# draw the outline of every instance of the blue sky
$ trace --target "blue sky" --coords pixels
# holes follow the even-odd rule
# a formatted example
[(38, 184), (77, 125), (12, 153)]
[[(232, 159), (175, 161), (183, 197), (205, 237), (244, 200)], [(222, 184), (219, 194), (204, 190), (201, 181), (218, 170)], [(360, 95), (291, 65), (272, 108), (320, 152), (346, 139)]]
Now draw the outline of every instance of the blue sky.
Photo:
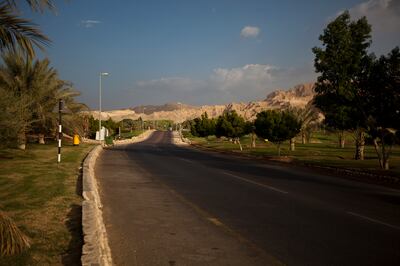
[(98, 108), (98, 76), (101, 71), (109, 72), (110, 76), (103, 79), (103, 108), (108, 109), (124, 108), (144, 104), (162, 104), (168, 102), (183, 102), (189, 104), (221, 104), (237, 101), (263, 100), (269, 92), (279, 88), (287, 88), (300, 83), (313, 81), (316, 76), (313, 70), (313, 55), (310, 48), (320, 45), (318, 38), (326, 24), (343, 10), (349, 9), (354, 18), (366, 15), (373, 27), (373, 45), (370, 50), (380, 55), (388, 52), (400, 43), (400, 8), (397, 0), (392, 0), (282, 1), (251, 0), (243, 1), (228, 0), (174, 1), (170, 0), (148, 1), (97, 0), (65, 1), (56, 1), (58, 11), (56, 15), (48, 12), (44, 14), (32, 14), (24, 8), (24, 15), (32, 17), (53, 42), (44, 55), (50, 58), (53, 66), (57, 68), (62, 78), (71, 81), (82, 94), (80, 99), (94, 109)]

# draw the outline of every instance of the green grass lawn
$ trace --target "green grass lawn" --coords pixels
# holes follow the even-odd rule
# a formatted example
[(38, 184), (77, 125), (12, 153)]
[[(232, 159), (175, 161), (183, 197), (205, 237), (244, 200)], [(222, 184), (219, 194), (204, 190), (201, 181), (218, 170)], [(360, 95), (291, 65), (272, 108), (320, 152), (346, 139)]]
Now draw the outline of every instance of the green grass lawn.
[(62, 162), (57, 165), (57, 147), (55, 142), (47, 145), (32, 144), (28, 145), (27, 150), (23, 151), (10, 149), (0, 150), (0, 209), (13, 219), (19, 227), (31, 240), (31, 248), (22, 254), (9, 257), (0, 257), (0, 265), (79, 265), (82, 245), (81, 212), (81, 177), (80, 170), (81, 162), (93, 146), (85, 144), (78, 146), (73, 146), (65, 141), (62, 150)]
[[(338, 138), (336, 134), (319, 132), (314, 134), (310, 144), (301, 144), (301, 139), (296, 139), (296, 147), (295, 151), (290, 151), (289, 146), (289, 142), (286, 142), (281, 145), (281, 155), (293, 161), (314, 165), (357, 169), (400, 176), (400, 146), (394, 146), (390, 159), (391, 170), (387, 171), (380, 170), (377, 155), (373, 146), (367, 145), (365, 149), (365, 161), (353, 160), (355, 151), (354, 141), (351, 134), (347, 133), (345, 136), (346, 140), (346, 144), (344, 149), (338, 148)], [(241, 153), (263, 156), (277, 157), (277, 146), (270, 142), (266, 142), (260, 139), (257, 140), (256, 148), (251, 148), (249, 135), (240, 139), (244, 150)], [(226, 140), (217, 139), (213, 136), (205, 138), (194, 137), (188, 136), (194, 144), (213, 149), (232, 151), (240, 153), (239, 146)]]

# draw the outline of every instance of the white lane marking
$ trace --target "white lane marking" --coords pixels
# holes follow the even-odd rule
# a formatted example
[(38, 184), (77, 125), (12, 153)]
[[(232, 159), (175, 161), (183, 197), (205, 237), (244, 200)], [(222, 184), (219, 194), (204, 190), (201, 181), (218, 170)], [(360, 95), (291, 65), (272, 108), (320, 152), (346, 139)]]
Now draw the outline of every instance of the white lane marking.
[(254, 181), (238, 176), (227, 172), (222, 172), (226, 175), (228, 175), (235, 178), (240, 180), (246, 182), (260, 186), (277, 192), (285, 194), (288, 194), (289, 192), (276, 188), (275, 187), (264, 184)]
[(177, 158), (179, 159), (186, 162), (193, 163), (195, 163), (191, 160), (190, 160), (182, 158)]
[(372, 222), (379, 224), (384, 225), (391, 228), (398, 230), (400, 230), (400, 227), (386, 223), (387, 222), (383, 222), (369, 217), (356, 213), (352, 212), (347, 212), (347, 214), (361, 218), (369, 221)]

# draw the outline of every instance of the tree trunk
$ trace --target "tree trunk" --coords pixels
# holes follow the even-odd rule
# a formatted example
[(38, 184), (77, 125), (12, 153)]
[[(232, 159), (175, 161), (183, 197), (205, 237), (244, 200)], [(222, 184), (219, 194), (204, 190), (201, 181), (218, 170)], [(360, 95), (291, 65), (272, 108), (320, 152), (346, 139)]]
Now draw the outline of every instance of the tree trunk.
[(39, 144), (45, 144), (45, 135), (40, 133), (38, 136), (39, 140), (38, 139)]
[(382, 148), (383, 168), (385, 170), (389, 170), (389, 158), (391, 147), (390, 145), (388, 148), (388, 150), (386, 150), (386, 145), (385, 147), (383, 139), (384, 137), (382, 133)]
[(24, 129), (22, 133), (21, 131), (18, 135), (17, 146), (18, 144), (18, 149), (25, 150), (26, 148), (26, 135)]
[(253, 133), (251, 133), (251, 146), (252, 148), (256, 148), (256, 135), (253, 131)]
[(390, 166), (389, 168), (389, 161), (390, 160), (386, 159), (384, 161), (384, 168), (382, 169), (387, 170), (389, 170)]
[(237, 138), (237, 144), (239, 144), (239, 147), (242, 152), (243, 150), (243, 149), (239, 138)]
[(355, 143), (356, 141), (356, 148), (355, 157), (354, 155), (355, 160), (364, 160), (365, 141), (365, 133), (363, 130), (359, 129), (356, 132)]
[(290, 149), (291, 151), (295, 151), (295, 138), (291, 138), (293, 139), (290, 139)]
[(306, 135), (304, 131), (302, 131), (302, 144), (306, 144)]
[(280, 156), (281, 152), (281, 143), (278, 143), (278, 156)]
[(374, 143), (374, 147), (378, 157), (379, 164), (382, 170), (383, 168), (384, 170), (383, 157), (382, 159), (382, 154), (380, 150), (379, 145), (377, 141), (377, 138), (374, 138), (373, 143)]
[(381, 147), (379, 146), (377, 138), (376, 137), (373, 141), (376, 153), (377, 153), (379, 162), (380, 168), (385, 170), (389, 170), (390, 166), (389, 165), (389, 160), (390, 148), (389, 151), (386, 151), (385, 144), (382, 137), (381, 143)]
[(345, 146), (345, 144), (344, 131), (339, 131), (338, 138), (339, 136), (339, 146), (340, 148), (344, 148)]
[(306, 139), (306, 143), (311, 143), (312, 133), (311, 131), (306, 131), (306, 135), (305, 133)]

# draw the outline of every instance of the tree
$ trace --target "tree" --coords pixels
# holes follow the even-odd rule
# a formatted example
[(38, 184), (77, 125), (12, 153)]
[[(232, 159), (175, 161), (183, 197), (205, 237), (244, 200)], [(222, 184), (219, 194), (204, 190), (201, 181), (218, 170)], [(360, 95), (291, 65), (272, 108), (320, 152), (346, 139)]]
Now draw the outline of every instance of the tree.
[[(10, 52), (22, 51), (32, 58), (35, 54), (34, 47), (35, 46), (43, 50), (50, 42), (47, 36), (43, 34), (37, 26), (29, 20), (18, 16), (17, 9), (18, 6), (15, 0), (7, 0), (0, 3), (0, 51), (12, 51)], [(42, 12), (46, 9), (54, 10), (55, 7), (52, 0), (26, 0), (26, 3), (30, 6), (33, 11), (40, 11)]]
[(208, 118), (208, 116), (207, 112), (203, 113), (200, 118), (196, 118), (187, 122), (185, 120), (184, 124), (189, 124), (189, 127), (193, 136), (201, 137), (205, 137), (213, 135), (215, 135), (216, 120), (212, 118)]
[(389, 170), (389, 159), (392, 147), (399, 140), (400, 122), (400, 55), (399, 48), (397, 47), (386, 56), (382, 56), (377, 60), (370, 60), (373, 61), (370, 69), (368, 78), (364, 84), (365, 94), (369, 108), (368, 115), (369, 134), (373, 137), (373, 141), (378, 157), (381, 169)]
[(64, 117), (64, 121), (65, 129), (72, 128), (72, 131), (84, 122), (78, 119), (78, 113), (87, 107), (83, 104), (75, 102), (74, 97), (80, 95), (72, 88), (70, 83), (59, 79), (58, 75), (56, 70), (50, 67), (50, 63), (48, 59), (34, 61), (29, 57), (24, 56), (20, 53), (7, 53), (2, 56), (4, 65), (0, 66), (0, 87), (8, 97), (12, 97), (14, 105), (18, 106), (19, 110), (12, 110), (9, 108), (8, 112), (15, 114), (18, 118), (18, 130), (13, 132), (17, 137), (16, 139), (19, 147), (25, 150), (26, 139), (26, 135), (29, 131), (39, 136), (39, 142), (43, 144), (45, 135), (55, 133), (57, 122), (57, 115), (55, 111), (58, 104), (58, 100), (62, 99), (68, 112)]
[(29, 107), (32, 103), (32, 101), (29, 97), (23, 96), (17, 96), (14, 92), (5, 89), (0, 86), (0, 147), (9, 147), (18, 146), (18, 137), (19, 135), (15, 132), (20, 132), (29, 126), (29, 121), (31, 114), (29, 111)]
[(246, 134), (245, 127), (245, 122), (243, 118), (236, 113), (236, 111), (228, 111), (230, 112), (225, 112), (220, 116), (217, 118), (215, 133), (217, 137), (225, 136), (226, 137), (233, 139), (233, 141), (239, 145), (241, 151), (243, 150), (240, 141), (240, 137), (241, 137)]
[(246, 133), (246, 134), (250, 134), (251, 138), (251, 148), (256, 148), (256, 142), (257, 136), (255, 130), (254, 122), (248, 121), (246, 121), (245, 124), (244, 129)]
[[(302, 140), (302, 144), (306, 144), (306, 143), (310, 142), (312, 132), (315, 128), (318, 122), (319, 118), (319, 111), (314, 105), (312, 101), (311, 101), (303, 108), (289, 108), (289, 110), (296, 118), (301, 125), (300, 132)], [(294, 137), (290, 139), (290, 150), (293, 151), (295, 150), (295, 137)]]
[(315, 106), (312, 100), (303, 108), (291, 108), (289, 109), (301, 124), (300, 132), (302, 140), (302, 144), (305, 144), (310, 142), (311, 136), (311, 131), (314, 130), (319, 121), (319, 111)]
[(281, 144), (285, 141), (290, 139), (297, 135), (300, 131), (301, 125), (294, 115), (291, 112), (287, 111), (268, 110), (258, 113), (256, 119), (254, 123), (255, 129), (257, 135), (274, 143), (278, 146), (278, 156), (280, 156)]
[(362, 89), (360, 85), (365, 76), (366, 68), (370, 59), (367, 53), (367, 48), (371, 45), (370, 37), (371, 27), (368, 23), (366, 18), (364, 17), (354, 22), (350, 22), (350, 16), (348, 10), (337, 17), (333, 22), (329, 23), (323, 34), (319, 38), (325, 48), (315, 47), (312, 49), (315, 55), (315, 60), (314, 65), (317, 73), (320, 73), (315, 90), (317, 94), (315, 98), (315, 104), (325, 115), (327, 124), (336, 128), (342, 131), (347, 130), (351, 130), (357, 133), (356, 138), (356, 146), (355, 159), (363, 159), (364, 155), (364, 134), (366, 126), (365, 103), (362, 93)]

